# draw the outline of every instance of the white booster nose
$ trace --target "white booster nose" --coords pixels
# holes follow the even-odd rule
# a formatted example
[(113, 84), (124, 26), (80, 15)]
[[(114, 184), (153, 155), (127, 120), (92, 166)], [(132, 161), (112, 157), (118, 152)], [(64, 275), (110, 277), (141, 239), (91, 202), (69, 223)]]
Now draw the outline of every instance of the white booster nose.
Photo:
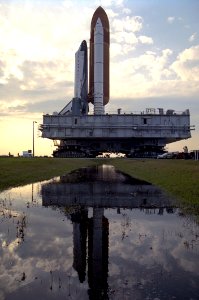
[(100, 19), (98, 17), (94, 31), (94, 114), (104, 114), (103, 98), (104, 82), (103, 69), (104, 55), (103, 51), (104, 35), (102, 23)]

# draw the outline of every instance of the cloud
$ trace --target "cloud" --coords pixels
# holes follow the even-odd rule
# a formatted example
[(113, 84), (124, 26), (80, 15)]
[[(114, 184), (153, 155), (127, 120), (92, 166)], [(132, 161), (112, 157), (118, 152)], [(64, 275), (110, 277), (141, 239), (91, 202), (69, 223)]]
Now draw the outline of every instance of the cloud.
[(124, 29), (128, 30), (126, 31), (136, 32), (141, 30), (143, 25), (143, 20), (141, 16), (135, 16), (131, 17), (127, 16), (124, 21)]
[(180, 79), (187, 82), (190, 86), (191, 85), (190, 81), (197, 82), (198, 85), (199, 79), (199, 45), (186, 49), (179, 54), (176, 61), (171, 65), (171, 69), (175, 72)]
[(72, 0), (64, 0), (62, 3), (63, 6), (67, 9), (68, 9), (72, 8), (73, 4), (74, 4)]
[(112, 28), (113, 32), (121, 32), (125, 31), (132, 32), (136, 32), (141, 30), (143, 25), (143, 20), (141, 16), (137, 16), (129, 17), (131, 16), (127, 16), (121, 19), (114, 19), (112, 23)]
[(196, 32), (192, 34), (189, 38), (189, 42), (192, 42), (196, 40), (197, 34)]
[(171, 24), (175, 21), (175, 17), (173, 16), (171, 16), (167, 18), (167, 22), (170, 24)]
[(104, 7), (116, 6), (116, 7), (120, 6), (119, 7), (123, 6), (123, 4), (124, 0), (101, 0), (100, 3), (101, 6)]
[(127, 8), (123, 8), (123, 13), (129, 15), (131, 14), (131, 9)]
[[(24, 287), (32, 284), (37, 285), (36, 277), (41, 278), (40, 285), (43, 280), (48, 284), (50, 271), (54, 272), (59, 271), (60, 276), (70, 271), (72, 266), (71, 239), (69, 238), (71, 234), (71, 226), (68, 221), (65, 225), (65, 231), (60, 228), (59, 237), (53, 233), (49, 239), (49, 243), (43, 243), (44, 239), (49, 235), (49, 231), (44, 229), (43, 231), (39, 230), (38, 223), (41, 227), (41, 218), (45, 224), (48, 224), (49, 219), (45, 217), (45, 212), (42, 218), (40, 213), (37, 215), (33, 212), (31, 219), (32, 222), (28, 229), (28, 236), (31, 238), (25, 243), (19, 243), (20, 239), (15, 237), (15, 233), (18, 225), (17, 221), (20, 220), (20, 216), (14, 218), (10, 229), (10, 233), (9, 237), (1, 235), (0, 238), (1, 248), (1, 259), (0, 263), (1, 273), (1, 288), (0, 299), (5, 299), (8, 294), (14, 293), (16, 299), (25, 298), (26, 290)], [(51, 221), (54, 229), (57, 228), (57, 217), (51, 217)], [(1, 227), (1, 232), (6, 232), (6, 228), (7, 224), (6, 219), (4, 223)], [(21, 196), (26, 204), (25, 196), (23, 190), (23, 196)], [(21, 280), (23, 271), (25, 274), (25, 279)], [(27, 194), (29, 198), (30, 189), (30, 185)], [(17, 296), (19, 289), (20, 291), (20, 297)], [(17, 201), (17, 194), (15, 191), (15, 198)], [(26, 239), (26, 225), (25, 227), (25, 241)], [(12, 265), (10, 265), (10, 261), (12, 261)], [(26, 221), (28, 218), (26, 215)]]
[[(125, 97), (143, 97), (147, 94), (150, 95), (154, 95), (153, 87), (157, 85), (157, 82), (162, 82), (163, 71), (164, 73), (169, 67), (169, 59), (172, 53), (171, 49), (165, 49), (159, 53), (148, 51), (141, 55), (131, 58), (127, 58), (119, 62), (117, 61), (111, 63), (111, 74), (112, 82), (115, 84), (111, 86), (111, 94), (115, 97), (122, 97), (122, 95)], [(121, 70), (118, 74), (117, 69)], [(167, 88), (169, 83), (166, 82)], [(162, 94), (160, 87), (160, 94)]]
[[(51, 112), (57, 109), (61, 109), (60, 104), (64, 105), (72, 99), (73, 93), (73, 81), (59, 80), (54, 80), (49, 76), (48, 69), (40, 74), (42, 65), (41, 63), (34, 65), (33, 62), (25, 62), (24, 67), (22, 67), (23, 74), (23, 78), (24, 79), (20, 80), (12, 76), (9, 77), (6, 83), (1, 84), (0, 95), (0, 103), (1, 115), (13, 115), (26, 113), (31, 112)], [(48, 67), (52, 65), (49, 63)], [(43, 104), (45, 101), (45, 105)]]
[[(83, 14), (73, 5), (69, 10), (64, 8), (59, 5), (54, 5), (53, 10), (51, 6), (39, 4), (37, 3), (31, 7), (24, 5), (19, 3), (14, 5), (14, 11), (10, 5), (4, 5), (1, 14), (1, 42), (0, 40), (1, 49), (14, 49), (17, 56), (22, 59), (32, 59), (33, 56), (36, 60), (51, 59), (66, 54), (74, 54), (74, 34), (80, 43), (82, 39), (82, 32), (85, 33), (85, 38), (89, 38), (89, 32), (86, 30), (87, 26), (87, 20), (89, 20), (90, 11), (86, 8), (82, 8)], [(79, 22), (83, 27), (79, 30)], [(77, 25), (76, 18), (79, 21)]]
[(111, 43), (110, 49), (111, 55), (111, 59), (114, 60), (116, 58), (124, 56), (129, 55), (129, 53), (135, 50), (135, 46), (130, 44), (120, 43)]
[(138, 43), (138, 40), (136, 36), (133, 32), (117, 32), (112, 35), (112, 40), (118, 42), (116, 43), (125, 44), (129, 44), (133, 45)]
[(114, 57), (122, 54), (122, 45), (118, 43), (111, 43), (110, 48), (110, 50), (112, 58)]
[[(112, 19), (110, 23), (111, 25), (111, 37), (110, 52), (111, 58), (113, 58), (117, 56), (120, 56), (129, 55), (130, 52), (135, 50), (136, 44), (137, 46), (139, 42), (139, 38), (135, 34), (140, 31), (142, 29), (143, 23), (143, 19), (139, 16), (128, 16), (122, 17), (122, 15), (118, 15), (117, 17)], [(143, 43), (151, 43), (151, 39), (145, 36), (142, 36), (140, 40)]]
[[(175, 59), (172, 49), (165, 49), (160, 52), (158, 51), (146, 51), (144, 54), (136, 56), (130, 58), (128, 57), (120, 61), (116, 60), (111, 61), (111, 95), (115, 98), (143, 98), (147, 95), (150, 97), (157, 97), (157, 95), (164, 97), (195, 97), (199, 92), (199, 46), (195, 46), (184, 50), (178, 54)], [(116, 50), (122, 51), (122, 48)], [(117, 71), (119, 68), (120, 72)]]
[(119, 13), (118, 13), (112, 9), (108, 8), (107, 7), (106, 12), (110, 19), (113, 19), (114, 17), (118, 17)]
[(143, 44), (153, 44), (153, 39), (151, 37), (145, 36), (139, 36), (139, 41)]

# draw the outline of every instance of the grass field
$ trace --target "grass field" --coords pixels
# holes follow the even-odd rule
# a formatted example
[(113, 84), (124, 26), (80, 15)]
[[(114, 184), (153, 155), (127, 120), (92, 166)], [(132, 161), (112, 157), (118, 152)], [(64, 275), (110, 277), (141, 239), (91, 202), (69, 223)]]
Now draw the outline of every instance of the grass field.
[(52, 177), (62, 175), (79, 168), (86, 166), (100, 164), (104, 163), (113, 165), (118, 169), (134, 177), (145, 180), (161, 187), (169, 193), (177, 197), (184, 208), (199, 215), (199, 161), (187, 160), (165, 160), (143, 159), (73, 159), (36, 158), (0, 158), (0, 191), (12, 187), (52, 178)]
[(88, 166), (96, 163), (92, 160), (72, 159), (65, 159), (43, 158), (0, 158), (0, 191), (8, 188), (26, 184), (30, 183), (44, 180), (49, 179), (56, 176), (63, 175), (75, 169), (82, 168), (80, 167)]
[(199, 161), (189, 160), (168, 160), (140, 159), (116, 159), (109, 162), (113, 165), (118, 169), (134, 177), (145, 180), (163, 188), (166, 191), (177, 198), (182, 206), (195, 214), (199, 215)]

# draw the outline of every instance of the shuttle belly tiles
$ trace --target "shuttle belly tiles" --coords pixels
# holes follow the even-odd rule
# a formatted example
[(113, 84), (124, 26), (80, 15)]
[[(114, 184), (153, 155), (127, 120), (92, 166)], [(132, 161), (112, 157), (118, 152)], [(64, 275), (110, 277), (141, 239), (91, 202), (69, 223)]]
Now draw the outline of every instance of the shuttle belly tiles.
[(78, 50), (75, 55), (75, 81), (74, 94), (75, 98), (82, 98), (86, 100), (87, 100), (88, 90), (88, 79), (87, 60), (87, 44), (85, 40), (81, 43), (81, 44)]

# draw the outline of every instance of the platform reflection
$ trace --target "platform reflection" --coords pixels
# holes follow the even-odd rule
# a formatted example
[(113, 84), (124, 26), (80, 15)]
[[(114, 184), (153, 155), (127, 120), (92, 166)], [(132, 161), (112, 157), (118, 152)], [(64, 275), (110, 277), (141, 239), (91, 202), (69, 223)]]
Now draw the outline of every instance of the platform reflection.
[(108, 299), (109, 291), (108, 283), (109, 245), (109, 221), (104, 214), (105, 209), (112, 208), (116, 209), (116, 213), (120, 214), (120, 208), (130, 209), (139, 208), (145, 212), (154, 212), (159, 214), (163, 214), (165, 209), (169, 213), (173, 213), (175, 209), (174, 200), (170, 198), (160, 189), (146, 182), (135, 179), (125, 174), (116, 171), (113, 166), (105, 165), (96, 167), (83, 168), (53, 181), (43, 185), (41, 189), (42, 201), (42, 205), (47, 206), (58, 207), (71, 221), (73, 225), (73, 268), (77, 271), (80, 283), (82, 283), (87, 279), (89, 287), (88, 293), (90, 299)]

